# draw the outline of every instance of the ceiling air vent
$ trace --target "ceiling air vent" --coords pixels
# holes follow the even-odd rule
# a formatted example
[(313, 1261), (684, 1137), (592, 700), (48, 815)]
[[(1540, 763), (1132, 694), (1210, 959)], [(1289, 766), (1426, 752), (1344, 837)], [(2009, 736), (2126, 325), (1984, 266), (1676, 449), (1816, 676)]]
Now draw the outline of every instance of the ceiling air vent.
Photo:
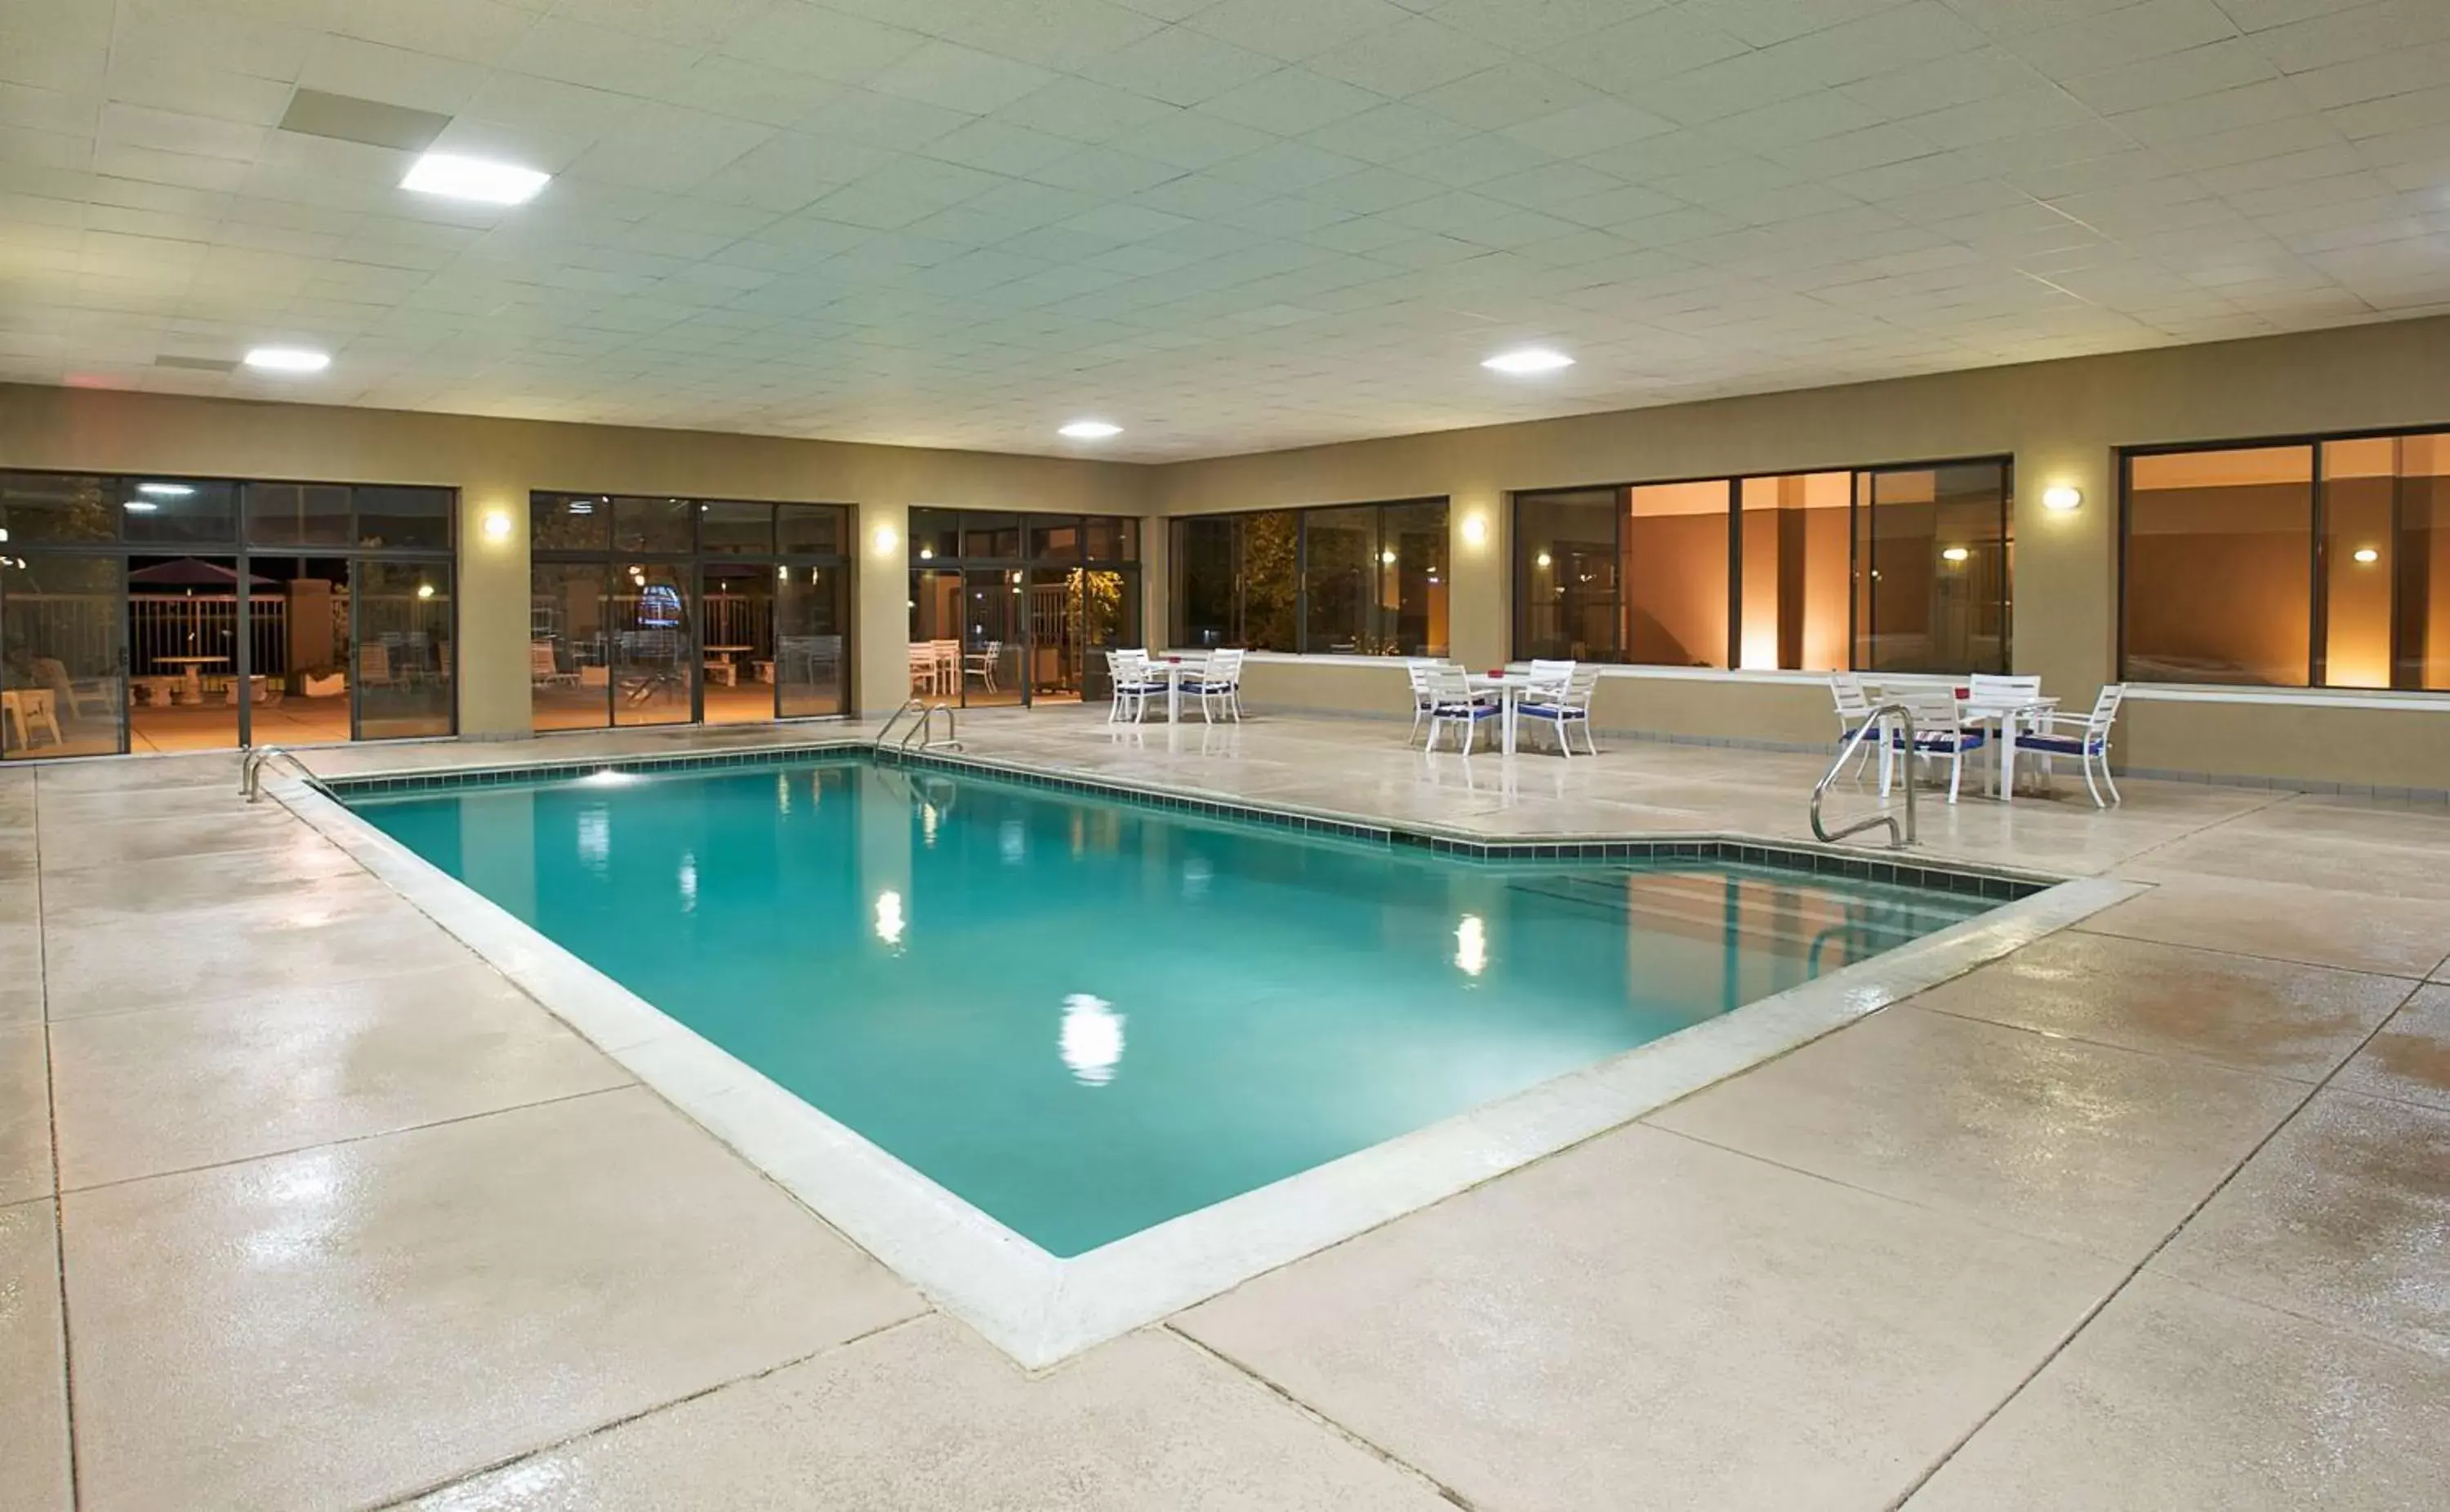
[(280, 129), (418, 153), (430, 145), (450, 123), (450, 116), (356, 97), (299, 87), (280, 124)]

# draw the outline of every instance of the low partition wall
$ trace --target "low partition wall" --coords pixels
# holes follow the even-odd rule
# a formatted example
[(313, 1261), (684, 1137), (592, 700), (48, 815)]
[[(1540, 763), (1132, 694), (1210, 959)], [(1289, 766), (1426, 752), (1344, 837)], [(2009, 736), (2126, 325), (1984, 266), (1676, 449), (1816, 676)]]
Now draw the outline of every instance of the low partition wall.
[[(2450, 803), (2450, 695), (2138, 686), (2130, 689), (2113, 739), (2115, 769), (2138, 777), (2365, 795), (2390, 800)], [(1594, 702), (1594, 723), (1602, 736), (1781, 750), (1832, 751), (1838, 727), (1825, 676), (1801, 672), (1740, 672), (1610, 667), (1603, 675)], [(1254, 654), (1244, 669), (1244, 703), (1253, 709), (1310, 716), (1410, 720), (1411, 702), (1400, 659)], [(2089, 708), (2093, 689), (2071, 689), (2061, 708), (2072, 712)]]

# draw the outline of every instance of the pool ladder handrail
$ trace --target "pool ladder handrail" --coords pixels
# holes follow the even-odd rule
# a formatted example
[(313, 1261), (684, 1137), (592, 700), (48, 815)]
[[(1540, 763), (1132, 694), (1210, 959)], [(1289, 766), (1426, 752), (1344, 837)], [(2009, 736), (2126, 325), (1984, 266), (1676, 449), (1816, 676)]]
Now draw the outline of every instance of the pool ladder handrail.
[(1893, 702), (1875, 707), (1863, 723), (1848, 734), (1831, 766), (1817, 783), (1810, 798), (1810, 824), (1814, 834), (1822, 843), (1832, 843), (1884, 824), (1889, 827), (1891, 848), (1904, 848), (1916, 843), (1915, 791), (1911, 766), (1903, 774), (1905, 816), (1902, 827), (1895, 815), (1882, 811), (1831, 833), (1824, 825), (1821, 813), (1824, 794), (1865, 741), (1883, 730), (1892, 716), (1899, 722), (1903, 735), (1902, 746), (1910, 757), (1915, 748), (1912, 709), (1904, 703)]
[[(891, 715), (877, 734), (874, 745), (881, 749), (902, 718), (916, 709), (920, 716), (896, 744), (895, 749), (906, 751), (914, 740), (919, 741), (921, 750), (940, 749), (962, 750), (954, 707), (949, 704), (930, 704), (923, 698), (915, 696), (909, 699)], [(945, 716), (946, 734), (943, 740), (930, 739), (935, 715), (940, 712)]]
[(241, 794), (244, 802), (252, 804), (258, 801), (261, 791), (261, 775), (262, 768), (276, 759), (286, 759), (301, 774), (311, 778), (311, 774), (294, 755), (279, 745), (251, 747), (246, 753), (242, 763)]

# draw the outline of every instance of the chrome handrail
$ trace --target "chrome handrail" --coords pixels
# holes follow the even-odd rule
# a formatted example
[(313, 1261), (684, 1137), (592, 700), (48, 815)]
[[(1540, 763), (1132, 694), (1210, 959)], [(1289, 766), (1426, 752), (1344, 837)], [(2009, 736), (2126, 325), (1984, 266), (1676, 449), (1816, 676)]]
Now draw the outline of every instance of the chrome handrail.
[[(924, 705), (921, 719), (904, 736), (896, 748), (906, 751), (914, 739), (920, 740), (921, 750), (939, 749), (961, 750), (962, 745), (958, 738), (957, 718), (952, 704)], [(928, 738), (935, 715), (940, 712), (945, 715), (947, 728), (946, 738), (941, 741)]]
[(1904, 773), (1905, 819), (1901, 827), (1895, 815), (1883, 811), (1832, 833), (1824, 827), (1820, 812), (1824, 794), (1866, 739), (1882, 729), (1888, 718), (1894, 716), (1903, 725), (1903, 748), (1910, 758), (1915, 748), (1912, 709), (1904, 703), (1888, 703), (1874, 708), (1867, 718), (1842, 742), (1838, 757), (1815, 786), (1810, 801), (1810, 824), (1816, 838), (1827, 844), (1881, 824), (1889, 825), (1892, 848), (1903, 848), (1916, 843), (1915, 792), (1910, 765)]
[(924, 697), (914, 696), (908, 699), (892, 713), (878, 732), (872, 744), (878, 747), (882, 747), (897, 723), (905, 715), (916, 709), (924, 712), (928, 707)]
[(312, 775), (293, 754), (277, 745), (250, 748), (242, 763), (241, 795), (245, 803), (254, 804), (260, 797), (262, 769), (275, 759), (287, 759), (302, 775)]

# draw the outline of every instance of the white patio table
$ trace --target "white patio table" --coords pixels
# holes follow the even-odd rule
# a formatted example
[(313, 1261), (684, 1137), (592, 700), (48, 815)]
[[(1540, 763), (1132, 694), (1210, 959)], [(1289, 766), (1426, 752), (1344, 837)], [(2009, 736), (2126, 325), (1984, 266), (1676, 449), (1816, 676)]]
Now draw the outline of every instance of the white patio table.
[(1494, 670), (1485, 673), (1466, 673), (1467, 685), (1475, 691), (1497, 691), (1501, 699), (1501, 753), (1507, 756), (1515, 754), (1519, 706), (1522, 694), (1533, 685), (1533, 678), (1528, 672)]

